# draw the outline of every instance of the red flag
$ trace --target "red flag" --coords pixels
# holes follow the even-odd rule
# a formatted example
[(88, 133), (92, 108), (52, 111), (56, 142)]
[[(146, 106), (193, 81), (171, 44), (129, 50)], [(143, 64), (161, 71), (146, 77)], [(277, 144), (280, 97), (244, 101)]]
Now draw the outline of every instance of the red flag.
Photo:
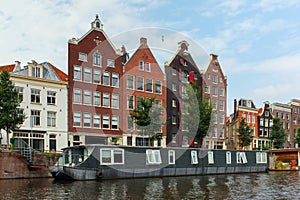
[(189, 82), (192, 83), (194, 82), (194, 71), (191, 71), (189, 74)]

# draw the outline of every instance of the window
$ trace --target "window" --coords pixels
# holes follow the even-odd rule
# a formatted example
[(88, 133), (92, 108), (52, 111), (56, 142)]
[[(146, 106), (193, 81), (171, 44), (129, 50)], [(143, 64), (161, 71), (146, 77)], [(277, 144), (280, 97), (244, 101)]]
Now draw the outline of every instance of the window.
[(130, 109), (134, 109), (134, 97), (132, 95), (128, 95), (127, 98), (127, 108)]
[(224, 110), (224, 102), (225, 101), (221, 100), (219, 102), (219, 110), (222, 111)]
[(80, 89), (76, 89), (75, 87), (74, 92), (74, 103), (76, 103), (80, 104), (81, 102), (81, 90)]
[(137, 83), (136, 84), (137, 88), (135, 89), (142, 91), (144, 90), (144, 78), (142, 77), (137, 77)]
[(176, 69), (174, 68), (172, 68), (172, 75), (176, 76), (177, 72), (176, 74)]
[(31, 126), (33, 127), (42, 125), (40, 123), (40, 111), (38, 110), (31, 110)]
[(89, 68), (84, 68), (84, 82), (91, 82), (92, 75), (91, 74), (91, 69)]
[(94, 83), (96, 83), (100, 84), (100, 80), (101, 74), (100, 70), (94, 70), (93, 79)]
[(237, 157), (237, 163), (247, 163), (247, 159), (245, 153), (246, 152), (238, 152), (236, 153)]
[(116, 130), (120, 127), (118, 125), (119, 123), (119, 117), (117, 116), (112, 116), (112, 127), (111, 128)]
[(127, 129), (129, 130), (133, 130), (134, 126), (133, 120), (131, 116), (129, 114), (127, 117)]
[(151, 70), (151, 66), (149, 62), (146, 62), (146, 72), (150, 72)]
[(83, 53), (79, 53), (79, 60), (86, 61), (87, 61), (87, 54)]
[(168, 160), (169, 164), (175, 164), (175, 151), (173, 150), (169, 150), (168, 153)]
[(110, 128), (110, 124), (109, 123), (110, 119), (109, 115), (103, 115), (102, 123), (103, 127), (103, 129), (109, 129)]
[(219, 137), (223, 139), (224, 137), (224, 130), (225, 129), (221, 128), (219, 133)]
[(224, 124), (225, 117), (224, 114), (220, 114), (219, 117), (219, 122), (220, 124)]
[(103, 100), (102, 104), (103, 102), (103, 107), (110, 107), (110, 94), (108, 93), (103, 93)]
[(213, 83), (217, 83), (218, 82), (218, 78), (217, 75), (212, 75), (212, 81)]
[(216, 97), (217, 93), (217, 87), (213, 86), (212, 89), (212, 95), (215, 95)]
[(110, 107), (117, 109), (119, 108), (119, 95), (117, 94), (112, 94), (112, 106)]
[(252, 123), (255, 123), (255, 115), (252, 115)]
[(21, 87), (15, 87), (15, 89), (18, 93), (18, 97), (21, 102), (23, 101), (23, 88)]
[(231, 152), (227, 151), (226, 154), (226, 164), (231, 164)]
[(73, 126), (81, 126), (81, 113), (77, 112), (74, 112), (73, 119)]
[(100, 106), (101, 105), (100, 100), (100, 94), (101, 96), (100, 92), (94, 92), (94, 99), (93, 100), (94, 106)]
[(89, 91), (85, 90), (84, 93), (84, 99), (83, 103), (87, 105), (90, 105), (91, 103), (91, 91)]
[(74, 80), (81, 80), (81, 67), (80, 66), (76, 66), (75, 64), (74, 69)]
[(139, 61), (139, 69), (140, 71), (144, 71), (144, 62), (143, 61)]
[(119, 87), (119, 74), (115, 73), (112, 73), (112, 87)]
[(155, 83), (155, 93), (160, 94), (162, 93), (162, 86), (160, 85), (162, 85), (161, 82), (162, 81), (157, 80)]
[(55, 105), (56, 101), (56, 92), (51, 91), (47, 91), (47, 104), (50, 105)]
[(94, 114), (93, 124), (95, 128), (100, 128), (100, 115), (98, 114)]
[(191, 164), (198, 164), (198, 162), (197, 151), (191, 151)]
[(31, 68), (32, 70), (32, 77), (40, 77), (40, 67), (33, 67)]
[(110, 67), (114, 67), (115, 65), (115, 64), (114, 60), (110, 59), (108, 59), (107, 62), (107, 66)]
[(110, 84), (110, 73), (106, 71), (103, 73), (103, 85), (109, 86)]
[(100, 164), (103, 165), (121, 164), (124, 164), (124, 150), (122, 149), (100, 149)]
[(213, 151), (208, 151), (208, 164), (214, 164), (214, 162)]
[(268, 117), (269, 115), (269, 111), (265, 111), (265, 116)]
[(153, 92), (153, 86), (152, 79), (146, 79), (146, 91), (149, 92)]
[(256, 163), (267, 163), (267, 153), (265, 152), (257, 152), (256, 155)]
[(50, 127), (56, 127), (56, 112), (54, 112), (48, 111), (47, 114), (47, 126)]
[(224, 94), (224, 88), (220, 88), (219, 90), (219, 94), (220, 96), (224, 96), (225, 92)]
[(31, 89), (31, 103), (40, 103), (40, 90), (35, 89)]
[(91, 114), (89, 113), (84, 113), (84, 127), (91, 127)]
[(97, 66), (101, 66), (101, 55), (97, 52), (96, 51), (93, 55), (93, 64)]
[(250, 123), (250, 114), (247, 114), (247, 123)]
[(161, 158), (160, 151), (158, 150), (146, 150), (146, 164), (161, 164)]
[(174, 99), (172, 99), (172, 107), (177, 107), (176, 104), (176, 100)]
[(176, 115), (173, 115), (172, 118), (172, 124), (175, 125), (177, 124), (177, 120)]
[(127, 89), (129, 89), (133, 90), (134, 88), (134, 76), (132, 75), (127, 75), (127, 81), (126, 86), (127, 84)]
[(182, 82), (186, 82), (184, 83), (188, 82), (188, 72), (184, 71), (182, 73)]
[(208, 93), (209, 95), (210, 91), (210, 86), (209, 85), (205, 85), (205, 93)]
[(218, 128), (214, 127), (212, 129), (212, 136), (213, 138), (217, 138), (217, 129)]
[(175, 83), (172, 83), (172, 91), (176, 92), (175, 91), (177, 90), (176, 85)]

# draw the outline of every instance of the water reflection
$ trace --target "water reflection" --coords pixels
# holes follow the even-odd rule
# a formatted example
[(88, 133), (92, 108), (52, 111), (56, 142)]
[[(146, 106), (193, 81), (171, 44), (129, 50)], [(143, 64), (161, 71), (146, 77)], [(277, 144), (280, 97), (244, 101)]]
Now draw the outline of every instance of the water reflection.
[(298, 172), (280, 173), (275, 172), (271, 173), (246, 174), (226, 175), (200, 176), (178, 177), (117, 180), (93, 181), (85, 181), (67, 182), (55, 181), (51, 179), (11, 180), (0, 180), (0, 199), (93, 199), (111, 199), (115, 200), (122, 199), (175, 199), (173, 200), (182, 199), (246, 199), (300, 199), (300, 196), (297, 191), (300, 186), (300, 176)]

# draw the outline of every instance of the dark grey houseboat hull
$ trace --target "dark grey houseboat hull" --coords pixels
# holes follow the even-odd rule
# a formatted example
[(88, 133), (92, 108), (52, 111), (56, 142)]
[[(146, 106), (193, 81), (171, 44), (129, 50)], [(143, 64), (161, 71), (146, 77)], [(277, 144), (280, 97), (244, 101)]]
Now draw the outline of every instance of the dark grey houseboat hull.
[[(194, 148), (162, 148), (115, 146), (104, 146), (97, 145), (93, 146), (83, 146), (71, 147), (64, 150), (65, 154), (62, 159), (67, 160), (60, 166), (52, 167), (51, 170), (53, 176), (58, 179), (65, 179), (65, 177), (69, 177), (74, 180), (87, 180), (102, 179), (125, 178), (153, 177), (174, 176), (202, 175), (213, 174), (245, 173), (262, 172), (266, 172), (268, 168), (268, 160), (266, 152), (258, 151), (215, 150), (206, 150)], [(264, 160), (260, 157), (265, 155)]]

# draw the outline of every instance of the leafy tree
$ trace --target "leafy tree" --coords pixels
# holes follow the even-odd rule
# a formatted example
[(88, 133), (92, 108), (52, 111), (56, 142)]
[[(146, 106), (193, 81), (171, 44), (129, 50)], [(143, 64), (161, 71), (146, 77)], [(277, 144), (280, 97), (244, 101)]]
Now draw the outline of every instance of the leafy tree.
[(186, 87), (186, 94), (184, 95), (182, 109), (183, 107), (182, 118), (182, 125), (183, 129), (189, 130), (185, 134), (190, 138), (192, 137), (198, 145), (198, 147), (202, 147), (203, 140), (207, 135), (211, 124), (212, 110), (212, 106), (207, 96), (202, 98), (202, 94), (200, 89), (196, 87), (195, 83), (191, 84), (185, 83), (183, 87)]
[(10, 79), (10, 74), (6, 71), (2, 71), (0, 74), (0, 130), (2, 129), (6, 131), (7, 137), (7, 144), (9, 147), (9, 133), (14, 130), (19, 129), (20, 125), (24, 122), (25, 116), (22, 110), (18, 108), (20, 103), (20, 98), (19, 100), (18, 92), (15, 90), (14, 85)]
[(242, 118), (241, 123), (240, 121), (239, 127), (236, 131), (240, 134), (238, 135), (239, 141), (240, 148), (241, 146), (243, 149), (251, 144), (252, 138), (253, 140), (252, 132), (251, 128), (245, 123), (245, 118)]
[[(295, 144), (299, 144), (300, 142), (300, 128), (298, 128), (297, 131), (297, 133), (295, 137), (294, 142)], [(298, 145), (298, 147), (299, 147), (299, 146)]]
[(144, 135), (145, 134), (149, 135), (150, 138), (159, 140), (162, 139), (162, 133), (160, 133), (163, 122), (160, 116), (161, 116), (162, 112), (162, 107), (159, 105), (154, 104), (155, 98), (156, 97), (149, 98), (145, 98), (147, 99), (140, 97), (142, 98), (138, 98), (138, 105), (130, 114), (132, 118), (142, 131)]
[(269, 137), (272, 143), (273, 143), (273, 147), (277, 149), (282, 148), (284, 147), (284, 143), (285, 143), (287, 137), (286, 136), (285, 130), (283, 129), (283, 125), (279, 118), (275, 117), (274, 119), (273, 117), (273, 125), (271, 129), (271, 132)]

